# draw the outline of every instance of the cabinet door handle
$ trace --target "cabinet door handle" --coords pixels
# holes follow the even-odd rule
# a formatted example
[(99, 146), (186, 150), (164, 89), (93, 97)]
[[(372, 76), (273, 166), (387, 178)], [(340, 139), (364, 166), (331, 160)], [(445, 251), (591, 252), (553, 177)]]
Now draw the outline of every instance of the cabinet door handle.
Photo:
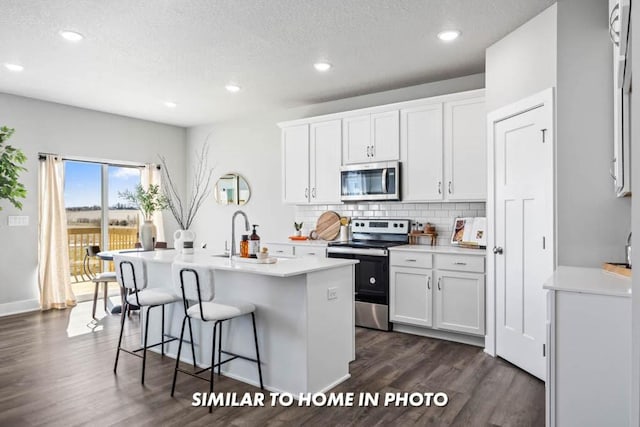
[(451, 194), (452, 194), (452, 181), (449, 181), (448, 184), (448, 193)]
[(371, 148), (371, 157), (375, 157), (375, 145), (372, 145)]
[(440, 292), (441, 289), (441, 278), (438, 278), (437, 287)]
[(370, 157), (371, 156), (370, 147), (371, 146), (367, 146), (366, 149), (367, 153), (367, 157)]
[(438, 181), (438, 194), (442, 194), (442, 181)]
[(316, 189), (315, 186), (312, 190), (312, 198), (316, 198)]
[(465, 262), (454, 262), (454, 265), (459, 265), (463, 266), (468, 264)]
[(427, 285), (428, 290), (431, 290), (431, 284), (430, 286), (431, 278), (429, 275)]
[(305, 188), (305, 198), (307, 198), (308, 200), (309, 194), (309, 189), (307, 188)]

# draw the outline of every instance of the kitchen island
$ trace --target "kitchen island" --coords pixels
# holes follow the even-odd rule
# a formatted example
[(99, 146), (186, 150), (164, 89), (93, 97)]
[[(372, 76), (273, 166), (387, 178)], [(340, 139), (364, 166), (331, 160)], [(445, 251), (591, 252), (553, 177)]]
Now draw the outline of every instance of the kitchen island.
[[(248, 301), (256, 306), (256, 322), (265, 389), (276, 392), (303, 393), (323, 392), (349, 378), (349, 362), (355, 359), (355, 330), (353, 305), (355, 260), (319, 258), (280, 259), (274, 264), (256, 264), (234, 261), (203, 250), (191, 255), (182, 255), (173, 250), (120, 254), (124, 257), (141, 258), (146, 261), (149, 287), (179, 290), (171, 281), (171, 267), (174, 260), (210, 267), (214, 273), (216, 298)], [(250, 315), (224, 322), (222, 346), (224, 350), (253, 357), (255, 353)], [(192, 320), (197, 363), (204, 368), (210, 364), (213, 322), (203, 323), (197, 320)], [(222, 374), (253, 385), (259, 385), (257, 370), (254, 363), (238, 359), (222, 366)], [(181, 302), (166, 306), (165, 334), (179, 337), (184, 311)], [(150, 317), (149, 343), (160, 341), (160, 311), (155, 311)], [(178, 341), (165, 345), (166, 355), (176, 357)], [(181, 360), (187, 363), (193, 363), (188, 344), (182, 349)]]

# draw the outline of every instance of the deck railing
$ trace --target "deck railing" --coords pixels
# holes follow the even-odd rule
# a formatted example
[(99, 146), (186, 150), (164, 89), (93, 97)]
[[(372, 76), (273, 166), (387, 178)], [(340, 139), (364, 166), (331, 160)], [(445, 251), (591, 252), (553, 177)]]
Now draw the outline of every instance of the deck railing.
[[(74, 280), (79, 282), (89, 280), (84, 273), (83, 267), (83, 263), (85, 252), (85, 247), (91, 245), (102, 246), (102, 231), (100, 227), (78, 227), (68, 226), (68, 243), (70, 266), (71, 274)], [(133, 248), (138, 240), (138, 227), (109, 226), (109, 250), (117, 250)], [(102, 262), (97, 259), (90, 259), (90, 267), (93, 272), (102, 272)], [(109, 269), (113, 270), (111, 263), (109, 263)]]

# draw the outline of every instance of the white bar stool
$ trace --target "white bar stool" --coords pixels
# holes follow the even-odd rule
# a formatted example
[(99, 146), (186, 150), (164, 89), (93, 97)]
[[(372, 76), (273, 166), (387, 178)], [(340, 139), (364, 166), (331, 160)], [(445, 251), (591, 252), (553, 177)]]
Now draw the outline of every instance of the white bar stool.
[[(140, 258), (126, 258), (116, 255), (114, 259), (117, 280), (121, 287), (128, 291), (125, 297), (121, 315), (121, 326), (114, 368), (116, 374), (120, 351), (142, 358), (142, 368), (141, 383), (144, 385), (147, 349), (161, 345), (161, 355), (164, 356), (164, 344), (177, 340), (175, 336), (165, 341), (165, 305), (181, 301), (180, 297), (173, 292), (161, 289), (147, 289), (146, 262)], [(134, 350), (122, 349), (122, 341), (126, 314), (132, 304), (141, 308), (148, 307), (146, 315), (143, 347)], [(149, 346), (147, 340), (148, 336), (150, 312), (154, 307), (162, 307), (161, 342)], [(191, 323), (189, 323), (190, 340), (194, 367), (196, 366), (196, 362)], [(143, 351), (142, 357), (138, 352)], [(180, 344), (182, 344), (182, 334)]]
[[(251, 303), (236, 301), (226, 301), (215, 299), (213, 271), (209, 267), (195, 265), (190, 263), (174, 262), (172, 266), (173, 281), (176, 287), (180, 289), (185, 307), (185, 316), (183, 320), (171, 393), (171, 397), (174, 395), (178, 371), (209, 382), (209, 393), (213, 393), (214, 383), (214, 368), (218, 367), (218, 376), (221, 372), (221, 365), (238, 358), (257, 363), (260, 384), (260, 388), (264, 389), (256, 329), (255, 316), (255, 306)], [(206, 368), (193, 372), (180, 369), (179, 364), (185, 325), (191, 318), (198, 319), (204, 322), (214, 322), (211, 355), (211, 365)], [(252, 317), (253, 332), (256, 355), (256, 359), (222, 350), (222, 323), (228, 320), (248, 314)], [(216, 331), (218, 335), (218, 364), (215, 363), (216, 343)], [(208, 379), (198, 376), (203, 372), (210, 370), (210, 378)], [(223, 353), (231, 357), (223, 361), (221, 358)], [(198, 302), (188, 308), (188, 301)], [(209, 412), (212, 412), (212, 407), (209, 407)]]

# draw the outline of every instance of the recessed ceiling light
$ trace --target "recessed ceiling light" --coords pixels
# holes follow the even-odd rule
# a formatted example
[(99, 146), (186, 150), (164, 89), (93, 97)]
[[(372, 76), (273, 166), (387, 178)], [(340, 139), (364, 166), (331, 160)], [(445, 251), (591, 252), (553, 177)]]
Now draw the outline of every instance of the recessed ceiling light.
[(461, 35), (460, 31), (456, 30), (447, 30), (439, 33), (437, 35), (438, 38), (443, 41), (452, 41), (456, 39)]
[(73, 42), (78, 42), (84, 39), (84, 36), (80, 33), (74, 31), (68, 30), (63, 30), (59, 32), (61, 36), (62, 37), (67, 40)]
[(15, 72), (20, 72), (24, 70), (24, 67), (20, 65), (16, 64), (6, 63), (3, 65), (9, 70)]
[(332, 65), (330, 63), (326, 62), (318, 62), (314, 64), (314, 68), (318, 71), (323, 72), (327, 71), (332, 68)]
[(239, 92), (241, 88), (238, 85), (234, 84), (227, 84), (225, 87), (227, 91), (234, 93)]
[(165, 104), (164, 105), (169, 108), (176, 108), (177, 106), (177, 104), (175, 102), (167, 101), (163, 103)]

